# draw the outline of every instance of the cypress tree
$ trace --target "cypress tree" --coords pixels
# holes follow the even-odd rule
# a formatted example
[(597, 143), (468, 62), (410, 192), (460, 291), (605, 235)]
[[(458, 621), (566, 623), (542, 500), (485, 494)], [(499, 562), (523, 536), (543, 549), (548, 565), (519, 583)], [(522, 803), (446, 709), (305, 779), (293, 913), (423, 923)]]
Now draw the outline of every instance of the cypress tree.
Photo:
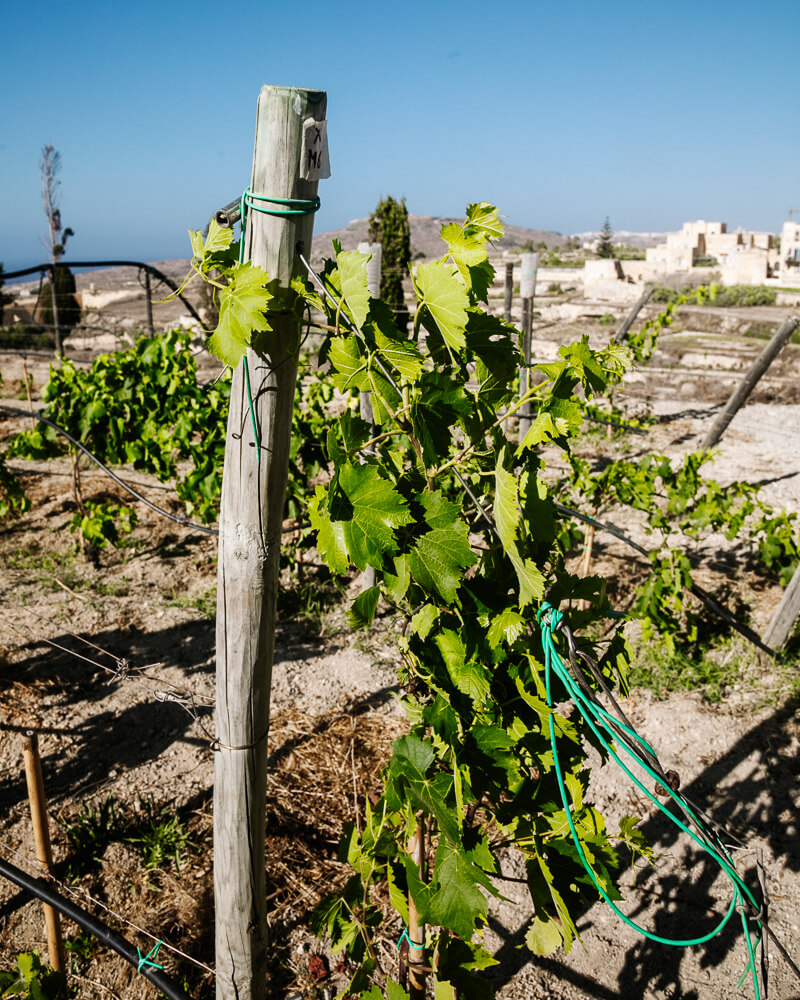
[(411, 254), (408, 212), (404, 198), (399, 202), (390, 196), (380, 201), (375, 210), (369, 217), (369, 229), (368, 233), (370, 242), (379, 242), (382, 246), (381, 298), (394, 309), (398, 326), (402, 329), (406, 329), (409, 318), (409, 314), (404, 302), (403, 287), (403, 279), (407, 275)]

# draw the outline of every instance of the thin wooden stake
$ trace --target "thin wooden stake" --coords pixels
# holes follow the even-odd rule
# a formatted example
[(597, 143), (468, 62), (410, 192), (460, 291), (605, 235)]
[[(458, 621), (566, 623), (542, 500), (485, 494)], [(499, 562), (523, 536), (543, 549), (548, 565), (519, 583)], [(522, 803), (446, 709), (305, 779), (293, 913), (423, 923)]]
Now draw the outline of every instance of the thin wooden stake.
[(796, 621), (800, 615), (800, 566), (794, 570), (792, 578), (787, 586), (782, 599), (763, 635), (762, 642), (767, 646), (776, 651), (780, 651), (787, 641)]
[(654, 291), (654, 286), (650, 285), (645, 287), (644, 291), (632, 308), (619, 330), (615, 334), (611, 341), (614, 343), (622, 343), (642, 308), (648, 302)]
[(152, 303), (151, 277), (149, 270), (145, 269), (144, 273), (145, 277), (146, 312), (147, 326), (148, 332), (151, 337), (154, 335), (154, 327)]
[[(586, 578), (589, 574), (593, 552), (593, 547), (595, 535), (595, 526), (591, 524), (587, 526), (585, 537), (585, 545), (578, 573), (580, 578)], [(591, 601), (582, 598), (578, 603), (579, 610), (588, 610), (591, 606)]]
[[(33, 731), (27, 731), (23, 738), (23, 756), (37, 860), (44, 869), (51, 874), (53, 869), (52, 853), (44, 791), (41, 761), (38, 744), (38, 735)], [(66, 966), (60, 913), (48, 904), (42, 904), (46, 929), (49, 963), (55, 971), (65, 974)]]
[[(410, 1000), (425, 1000), (424, 944), (425, 925), (421, 923), (418, 911), (410, 893), (408, 897), (409, 911), (408, 937), (409, 941), (408, 958), (408, 983)], [(418, 814), (418, 827), (408, 845), (408, 852), (419, 868), (420, 877), (425, 880), (424, 862), (425, 858), (425, 819), (423, 814)], [(415, 947), (417, 942), (423, 947)]]
[[(216, 930), (216, 987), (218, 1000), (267, 1000), (267, 943), (265, 849), (267, 743), (282, 521), (287, 478), (300, 337), (299, 323), (289, 308), (269, 314), (272, 331), (260, 336), (233, 374), (221, 500), (218, 566), (216, 731), (219, 743), (215, 756), (214, 839)], [(317, 179), (301, 180), (302, 137), (316, 131), (306, 122), (325, 120), (326, 93), (288, 87), (264, 86), (259, 94), (251, 188), (253, 194), (280, 199), (314, 199), (318, 186)], [(247, 215), (244, 256), (264, 268), (280, 288), (287, 289), (293, 275), (305, 273), (297, 251), (311, 252), (313, 214), (273, 216), (252, 210)], [(259, 441), (254, 440), (244, 364), (248, 369)]]
[(729, 399), (700, 446), (702, 450), (707, 450), (715, 446), (738, 411), (744, 404), (756, 385), (800, 323), (800, 316), (794, 315), (786, 319), (764, 349)]
[(504, 297), (504, 321), (509, 324), (512, 320), (513, 282), (514, 262), (507, 262), (505, 272)]

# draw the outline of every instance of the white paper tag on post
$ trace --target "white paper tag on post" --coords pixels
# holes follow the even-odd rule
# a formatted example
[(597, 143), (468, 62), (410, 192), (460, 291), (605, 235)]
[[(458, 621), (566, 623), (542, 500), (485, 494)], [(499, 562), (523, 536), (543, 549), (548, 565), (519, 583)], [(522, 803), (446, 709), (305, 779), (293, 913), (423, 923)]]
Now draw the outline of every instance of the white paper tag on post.
[(331, 177), (327, 135), (327, 121), (319, 121), (309, 118), (304, 122), (301, 149), (300, 176), (303, 180), (314, 181)]

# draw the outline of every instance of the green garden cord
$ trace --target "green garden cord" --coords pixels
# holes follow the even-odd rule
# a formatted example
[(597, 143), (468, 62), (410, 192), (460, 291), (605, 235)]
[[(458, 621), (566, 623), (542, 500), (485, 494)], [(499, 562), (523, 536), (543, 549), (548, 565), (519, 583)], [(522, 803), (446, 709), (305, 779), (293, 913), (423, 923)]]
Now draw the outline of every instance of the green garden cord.
[[(244, 252), (246, 221), (246, 214), (248, 207), (260, 213), (276, 216), (290, 216), (312, 214), (320, 208), (321, 202), (318, 196), (312, 199), (287, 199), (253, 194), (249, 186), (243, 191), (240, 202), (241, 236), (239, 246), (239, 264), (244, 263)], [(260, 436), (255, 417), (247, 356), (245, 352), (244, 365), (247, 395), (257, 454), (257, 463), (260, 464), (261, 448)], [(295, 205), (300, 207), (294, 208), (268, 208), (255, 202), (266, 202), (270, 204), (288, 206)]]
[[(587, 698), (564, 665), (553, 639), (553, 633), (562, 622), (563, 615), (545, 601), (538, 613), (545, 659), (545, 678), (547, 703), (551, 711), (549, 718), (549, 732), (556, 776), (570, 831), (583, 866), (603, 899), (625, 923), (649, 939), (662, 944), (687, 947), (704, 943), (716, 936), (727, 924), (735, 909), (739, 908), (748, 954), (748, 961), (744, 974), (751, 971), (756, 1000), (761, 1000), (755, 954), (744, 910), (743, 892), (758, 912), (759, 907), (751, 892), (735, 870), (730, 858), (720, 854), (711, 841), (711, 837), (683, 797), (664, 783), (664, 789), (698, 828), (699, 835), (692, 831), (646, 788), (628, 768), (597, 728), (601, 725), (613, 738), (615, 728), (624, 732), (634, 741), (646, 749), (657, 759), (648, 743), (637, 733), (614, 718), (600, 705)], [(614, 903), (600, 884), (585, 856), (572, 816), (558, 756), (552, 710), (551, 673), (556, 674), (594, 734), (609, 754), (637, 786), (673, 823), (713, 857), (732, 882), (734, 891), (730, 906), (717, 927), (705, 935), (685, 940), (667, 938), (654, 934), (628, 918)], [(664, 775), (660, 775), (621, 741), (621, 745), (658, 784), (664, 782)]]

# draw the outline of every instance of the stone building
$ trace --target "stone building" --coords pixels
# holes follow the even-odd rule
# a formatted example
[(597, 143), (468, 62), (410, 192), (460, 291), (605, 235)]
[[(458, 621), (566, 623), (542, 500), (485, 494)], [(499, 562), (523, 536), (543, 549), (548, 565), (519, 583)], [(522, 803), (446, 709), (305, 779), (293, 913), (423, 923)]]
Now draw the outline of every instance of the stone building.
[(777, 250), (773, 235), (765, 232), (751, 232), (740, 228), (733, 232), (728, 232), (726, 223), (700, 220), (685, 223), (679, 232), (668, 234), (666, 243), (646, 250), (646, 262), (653, 266), (653, 276), (686, 273), (699, 265), (710, 266), (719, 271), (721, 281), (725, 284), (761, 284), (780, 275), (782, 253)]

